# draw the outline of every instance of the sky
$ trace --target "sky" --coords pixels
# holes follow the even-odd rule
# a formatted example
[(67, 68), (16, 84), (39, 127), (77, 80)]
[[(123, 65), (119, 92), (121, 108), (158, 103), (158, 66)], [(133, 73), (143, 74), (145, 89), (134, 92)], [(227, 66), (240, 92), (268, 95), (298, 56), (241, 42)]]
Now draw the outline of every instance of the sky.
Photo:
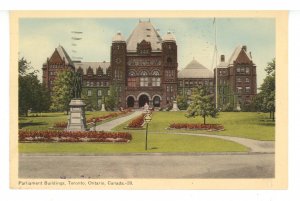
[[(29, 61), (34, 68), (39, 71), (39, 77), (41, 80), (42, 65), (53, 52), (58, 45), (62, 45), (71, 57), (83, 57), (83, 61), (110, 61), (110, 48), (113, 36), (120, 31), (126, 39), (128, 38), (141, 19), (144, 21), (150, 19), (126, 18), (41, 18), (24, 18), (19, 20), (19, 57), (23, 57)], [(225, 60), (229, 59), (235, 48), (240, 45), (246, 45), (248, 50), (251, 51), (253, 61), (257, 66), (257, 87), (261, 85), (266, 74), (264, 70), (268, 62), (275, 58), (275, 20), (271, 18), (216, 18), (216, 24), (217, 32), (216, 37), (218, 53), (218, 61), (221, 54), (225, 54)], [(151, 22), (161, 36), (165, 35), (170, 30), (175, 36), (178, 49), (178, 69), (181, 70), (194, 58), (209, 69), (212, 70), (213, 66), (213, 54), (215, 37), (214, 30), (213, 18), (150, 18)], [(80, 37), (83, 39), (74, 41), (71, 37)], [(82, 34), (74, 34), (73, 31), (82, 32)], [(76, 46), (72, 46), (72, 42), (76, 44)]]

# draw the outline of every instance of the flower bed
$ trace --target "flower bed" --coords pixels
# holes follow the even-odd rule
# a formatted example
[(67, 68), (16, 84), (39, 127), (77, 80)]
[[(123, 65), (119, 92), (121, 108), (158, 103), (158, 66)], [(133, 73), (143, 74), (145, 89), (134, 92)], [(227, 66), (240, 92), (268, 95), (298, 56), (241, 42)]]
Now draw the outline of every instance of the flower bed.
[[(128, 113), (132, 111), (130, 109), (126, 110), (117, 112), (113, 112), (102, 116), (96, 117), (92, 117), (86, 120), (88, 121), (86, 121), (88, 124), (93, 122), (95, 119), (95, 123), (98, 123), (103, 121), (106, 120), (110, 119), (127, 114)], [(55, 123), (54, 123), (53, 127), (59, 129), (63, 129), (67, 128), (67, 122), (57, 122)]]
[(224, 130), (224, 126), (219, 124), (199, 124), (183, 123), (173, 123), (168, 127), (171, 129), (183, 129), (200, 130), (216, 131), (220, 131)]
[(144, 123), (144, 114), (141, 114), (141, 115), (135, 118), (128, 124), (127, 128), (142, 128)]
[(124, 132), (114, 132), (94, 131), (90, 132), (74, 131), (23, 131), (19, 130), (19, 142), (126, 142), (126, 143), (132, 140), (132, 136), (130, 133)]

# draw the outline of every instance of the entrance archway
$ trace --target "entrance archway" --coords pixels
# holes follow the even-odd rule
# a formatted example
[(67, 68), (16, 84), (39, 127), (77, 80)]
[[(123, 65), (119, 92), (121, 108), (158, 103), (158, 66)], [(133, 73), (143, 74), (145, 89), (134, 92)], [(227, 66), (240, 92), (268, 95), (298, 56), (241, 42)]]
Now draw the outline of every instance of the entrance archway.
[(153, 106), (156, 107), (160, 107), (160, 97), (159, 96), (155, 96), (153, 99)]
[(140, 96), (139, 99), (139, 107), (143, 107), (145, 104), (146, 103), (150, 104), (149, 103), (149, 97), (146, 95), (144, 94)]
[(134, 97), (130, 96), (127, 98), (127, 107), (130, 108), (130, 107), (134, 107)]

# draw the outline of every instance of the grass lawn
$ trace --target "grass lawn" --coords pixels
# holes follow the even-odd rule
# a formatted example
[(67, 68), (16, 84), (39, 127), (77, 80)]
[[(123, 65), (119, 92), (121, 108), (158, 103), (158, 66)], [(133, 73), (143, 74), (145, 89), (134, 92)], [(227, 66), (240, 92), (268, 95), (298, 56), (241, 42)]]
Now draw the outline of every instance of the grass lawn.
[[(52, 126), (53, 128), (54, 123), (61, 122), (67, 122), (68, 116), (66, 113), (58, 112), (54, 112), (56, 113), (42, 113), (42, 116), (35, 116), (23, 117), (19, 117), (19, 128), (21, 128), (27, 130), (49, 130)], [(112, 112), (100, 112), (102, 111), (91, 112), (87, 111), (86, 114), (86, 119), (93, 118), (91, 117), (96, 117), (100, 116), (105, 115)]]
[(207, 137), (189, 136), (176, 135), (172, 134), (148, 134), (148, 149), (150, 150), (145, 151), (145, 134), (139, 133), (133, 133), (133, 139), (130, 143), (122, 144), (115, 144), (93, 143), (19, 143), (19, 152), (24, 153), (103, 153), (101, 154), (110, 153), (122, 153), (165, 152), (246, 152), (248, 149), (244, 146), (237, 143), (220, 139), (211, 138)]
[[(215, 124), (220, 124), (224, 125), (225, 130), (216, 132), (209, 132), (204, 130), (200, 131), (184, 130), (166, 130), (170, 123), (203, 123), (203, 117), (189, 118), (185, 117), (186, 112), (153, 112), (152, 120), (149, 124), (149, 131), (152, 132), (171, 133), (178, 132), (201, 133), (234, 136), (259, 140), (275, 140), (275, 122), (268, 119), (268, 114), (264, 113), (248, 112), (223, 112), (219, 114), (218, 118), (207, 118), (205, 122)], [(115, 128), (114, 130), (118, 131), (122, 130), (129, 123), (127, 122)], [(142, 132), (140, 131), (129, 131), (132, 132)]]

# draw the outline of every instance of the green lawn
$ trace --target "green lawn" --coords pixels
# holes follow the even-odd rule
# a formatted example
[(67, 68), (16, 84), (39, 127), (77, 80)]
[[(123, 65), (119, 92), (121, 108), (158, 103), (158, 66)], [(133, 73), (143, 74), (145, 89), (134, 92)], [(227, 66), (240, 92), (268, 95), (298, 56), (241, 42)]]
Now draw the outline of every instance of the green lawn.
[[(19, 117), (19, 128), (21, 128), (27, 130), (48, 130), (53, 127), (54, 123), (59, 122), (67, 122), (68, 116), (66, 113), (58, 112), (54, 112), (56, 113), (42, 113), (42, 116), (35, 116), (23, 117)], [(93, 118), (91, 117), (96, 117), (100, 116), (105, 115), (112, 112), (100, 112), (102, 111), (91, 112), (87, 111), (89, 112), (86, 112), (86, 119)]]
[[(185, 117), (186, 112), (153, 112), (152, 120), (149, 125), (149, 132), (158, 132), (167, 133), (180, 132), (199, 133), (212, 134), (234, 136), (252, 139), (261, 140), (275, 140), (275, 123), (268, 119), (268, 114), (264, 113), (246, 112), (223, 112), (219, 114), (218, 118), (207, 118), (205, 122), (215, 124), (220, 124), (224, 125), (225, 130), (216, 132), (209, 132), (204, 130), (200, 131), (182, 130), (166, 130), (170, 123), (203, 123), (203, 117), (189, 118)], [(127, 122), (119, 126), (114, 129), (119, 131), (123, 129), (129, 123)], [(139, 131), (131, 131), (134, 132), (141, 132)]]
[(122, 144), (89, 143), (19, 143), (19, 151), (22, 153), (103, 153), (101, 154), (110, 153), (131, 153), (154, 152), (246, 152), (248, 149), (244, 146), (237, 143), (220, 139), (211, 138), (207, 137), (189, 136), (176, 135), (172, 134), (148, 134), (148, 149), (150, 150), (145, 151), (145, 134), (135, 133), (133, 135), (133, 139), (130, 143)]
[[(202, 131), (174, 130), (166, 130), (170, 123), (202, 123), (203, 119), (199, 117), (195, 118), (185, 118), (185, 112), (154, 112), (152, 116), (152, 120), (149, 125), (148, 152), (246, 152), (248, 148), (237, 143), (220, 139), (196, 136), (178, 135), (171, 133), (180, 133), (184, 132), (195, 133), (200, 133), (235, 136), (260, 140), (275, 140), (275, 127), (274, 123), (268, 119), (268, 114), (260, 113), (226, 112), (222, 113), (216, 118), (207, 118), (207, 123), (216, 123), (224, 125), (225, 131), (214, 132)], [(145, 152), (145, 130), (127, 130), (123, 128), (127, 126), (127, 122), (113, 129), (119, 131), (126, 131), (132, 133), (133, 139), (130, 143), (122, 144), (88, 143), (19, 143), (19, 151), (23, 153), (111, 153), (140, 153)], [(30, 117), (26, 118), (22, 117), (19, 120), (24, 129), (37, 130), (48, 129), (53, 126), (53, 122), (67, 121), (67, 115), (60, 113), (44, 113), (42, 117)], [(87, 118), (95, 116), (101, 116), (109, 112), (87, 112)]]

